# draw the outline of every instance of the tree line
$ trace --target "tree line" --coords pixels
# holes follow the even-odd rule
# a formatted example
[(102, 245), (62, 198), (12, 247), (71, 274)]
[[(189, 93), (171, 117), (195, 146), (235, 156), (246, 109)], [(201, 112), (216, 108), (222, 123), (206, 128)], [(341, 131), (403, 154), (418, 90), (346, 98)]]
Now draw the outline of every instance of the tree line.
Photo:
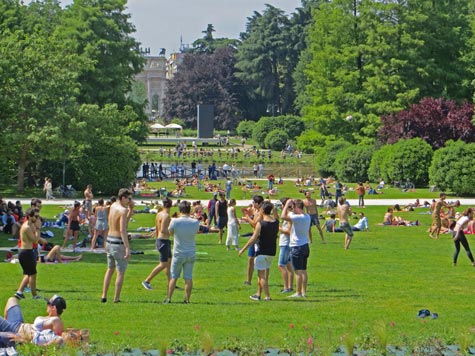
[(0, 175), (4, 183), (10, 183), (12, 178), (16, 179), (18, 191), (22, 192), (26, 184), (42, 181), (43, 176), (54, 176), (53, 181), (82, 186), (92, 182), (98, 191), (110, 193), (131, 181), (140, 162), (136, 142), (143, 140), (147, 132), (144, 103), (131, 101), (127, 95), (130, 90), (134, 75), (142, 70), (144, 60), (138, 49), (139, 45), (131, 35), (135, 30), (125, 11), (126, 0), (77, 0), (63, 9), (57, 0), (32, 1), (28, 6), (17, 0), (0, 0), (0, 121), (2, 128), (0, 139)]
[[(420, 138), (434, 150), (444, 148), (448, 140), (474, 142), (474, 127), (472, 123), (475, 61), (475, 5), (473, 0), (435, 1), (429, 0), (382, 1), (372, 0), (302, 0), (302, 5), (289, 15), (271, 4), (248, 17), (245, 29), (237, 39), (213, 38), (214, 28), (210, 23), (187, 53), (174, 78), (168, 82), (165, 103), (166, 119), (180, 118), (188, 128), (196, 127), (196, 104), (215, 104), (215, 128), (235, 130), (241, 122), (256, 123), (256, 136), (263, 147), (279, 148), (288, 140), (294, 141), (302, 152), (335, 151), (343, 142), (377, 151), (384, 145), (397, 143), (401, 139)], [(0, 0), (0, 120), (3, 130), (0, 140), (0, 175), (5, 183), (14, 176), (19, 190), (23, 190), (26, 177), (54, 176), (55, 180), (79, 186), (98, 180), (98, 190), (111, 191), (131, 180), (139, 163), (137, 146), (147, 135), (145, 102), (132, 78), (143, 69), (144, 59), (139, 50), (139, 43), (130, 35), (135, 31), (126, 8), (126, 0), (77, 0), (62, 9), (57, 0), (38, 0), (25, 5), (18, 0)]]

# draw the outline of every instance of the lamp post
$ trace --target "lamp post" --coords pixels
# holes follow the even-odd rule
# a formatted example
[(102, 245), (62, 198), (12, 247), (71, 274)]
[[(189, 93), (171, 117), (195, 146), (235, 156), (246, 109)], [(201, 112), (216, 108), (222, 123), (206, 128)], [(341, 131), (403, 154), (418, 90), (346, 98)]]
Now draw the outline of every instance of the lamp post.
[(280, 114), (280, 109), (278, 105), (279, 104), (268, 104), (266, 110), (267, 114), (272, 114), (270, 115), (275, 116), (275, 114)]

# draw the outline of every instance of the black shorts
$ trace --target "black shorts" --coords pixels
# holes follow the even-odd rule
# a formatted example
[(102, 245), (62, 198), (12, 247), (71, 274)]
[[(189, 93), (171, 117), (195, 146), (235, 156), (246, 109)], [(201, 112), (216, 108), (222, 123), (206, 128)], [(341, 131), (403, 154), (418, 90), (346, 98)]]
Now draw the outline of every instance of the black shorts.
[(310, 226), (314, 225), (316, 226), (320, 226), (319, 218), (317, 214), (310, 214), (310, 218), (311, 224)]
[(35, 255), (33, 250), (31, 249), (21, 249), (19, 253), (19, 258), (20, 266), (21, 264), (23, 270), (23, 274), (29, 276), (37, 274), (36, 265)]
[(296, 270), (306, 270), (307, 268), (307, 262), (309, 255), (309, 245), (307, 244), (303, 244), (305, 245), (299, 246), (291, 247), (291, 251), (290, 253), (292, 265), (295, 271)]
[(220, 230), (225, 228), (227, 225), (228, 220), (227, 216), (218, 216), (218, 220), (217, 225)]
[(159, 257), (160, 262), (167, 262), (171, 259), (172, 255), (171, 250), (171, 243), (169, 239), (162, 239), (158, 238), (157, 240), (156, 238), (156, 248), (160, 255), (160, 259)]
[(80, 226), (79, 221), (71, 221), (71, 223), (70, 227), (71, 231), (78, 231), (80, 230)]

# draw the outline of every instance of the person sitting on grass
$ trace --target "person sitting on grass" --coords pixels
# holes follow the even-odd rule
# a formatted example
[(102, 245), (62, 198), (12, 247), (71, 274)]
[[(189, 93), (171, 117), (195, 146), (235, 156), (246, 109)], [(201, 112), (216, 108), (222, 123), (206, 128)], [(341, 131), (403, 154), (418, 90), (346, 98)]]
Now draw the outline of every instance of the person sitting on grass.
[(336, 222), (335, 217), (336, 219), (336, 214), (334, 213), (332, 214), (331, 214), (329, 219), (326, 219), (324, 223), (325, 229), (327, 232), (331, 232), (332, 233), (336, 232)]
[(393, 220), (393, 208), (389, 207), (391, 208), (388, 208), (386, 214), (384, 216), (383, 221), (383, 225), (395, 225)]

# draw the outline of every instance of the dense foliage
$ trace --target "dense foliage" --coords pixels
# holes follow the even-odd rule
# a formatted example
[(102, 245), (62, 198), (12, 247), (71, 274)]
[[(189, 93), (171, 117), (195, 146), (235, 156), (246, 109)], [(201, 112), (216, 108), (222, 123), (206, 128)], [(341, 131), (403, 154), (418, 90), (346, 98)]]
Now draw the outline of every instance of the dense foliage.
[(368, 170), (374, 150), (373, 146), (351, 146), (339, 151), (335, 157), (335, 161), (333, 165), (336, 175), (340, 180), (348, 182), (364, 182), (368, 180)]
[[(134, 27), (128, 22), (129, 16), (124, 14), (126, 0), (112, 0), (100, 1), (76, 0), (72, 5), (63, 9), (56, 0), (30, 2), (29, 6), (14, 0), (0, 2), (0, 118), (3, 133), (0, 138), (2, 160), (13, 162), (16, 167), (17, 190), (23, 191), (26, 178), (48, 176), (50, 171), (41, 171), (42, 167), (50, 167), (51, 172), (60, 172), (52, 178), (56, 184), (64, 181), (72, 160), (89, 159), (86, 153), (92, 144), (112, 142), (123, 135), (142, 141), (146, 133), (142, 106), (134, 104), (127, 106), (126, 94), (130, 89), (134, 74), (140, 71), (143, 59), (135, 50), (138, 44), (130, 35)], [(105, 107), (107, 102), (115, 104), (105, 111), (117, 113), (111, 123), (104, 116), (104, 111), (87, 123), (80, 114), (84, 102)], [(79, 185), (86, 185), (99, 167), (85, 168), (75, 176)], [(102, 166), (114, 165), (115, 155), (108, 155), (103, 157)], [(135, 145), (126, 145), (129, 155), (136, 153)], [(129, 184), (131, 180), (122, 180), (121, 184)]]
[(167, 88), (167, 94), (164, 101), (164, 108), (168, 119), (175, 117), (181, 118), (187, 127), (196, 128), (197, 124), (196, 112), (198, 104), (205, 104), (214, 105), (214, 112), (215, 116), (214, 125), (215, 129), (232, 129), (236, 127), (241, 117), (238, 106), (238, 97), (234, 75), (235, 51), (231, 46), (216, 49), (213, 53), (186, 54), (184, 60), (175, 76), (169, 82)]
[(336, 156), (338, 152), (352, 145), (345, 140), (339, 139), (341, 140), (332, 141), (328, 142), (326, 146), (322, 147), (316, 147), (315, 149), (316, 169), (322, 176), (326, 177), (335, 175), (335, 169), (333, 165), (335, 161)]
[[(254, 124), (252, 132), (252, 137), (261, 147), (266, 148), (271, 148), (267, 144), (267, 136), (271, 131), (278, 130), (282, 131), (288, 138), (293, 139), (302, 133), (304, 129), (304, 125), (302, 120), (296, 116), (286, 115), (287, 116), (266, 117), (262, 117), (259, 121)], [(283, 135), (281, 135), (279, 140), (282, 140)], [(280, 147), (280, 144), (276, 145)], [(283, 147), (279, 148), (282, 149)]]
[(475, 165), (472, 163), (475, 162), (475, 143), (467, 144), (461, 141), (451, 141), (446, 146), (435, 151), (429, 171), (430, 182), (438, 187), (439, 189), (453, 192), (459, 195), (471, 195), (475, 194), (475, 187), (473, 183), (475, 180)]
[(466, 102), (458, 106), (454, 100), (425, 98), (418, 104), (411, 105), (410, 109), (381, 117), (382, 125), (378, 132), (378, 140), (383, 143), (394, 143), (401, 139), (408, 139), (417, 137), (421, 138), (427, 142), (435, 149), (443, 147), (446, 141), (458, 139), (467, 142), (475, 142), (475, 127), (472, 121), (474, 113), (473, 104)]
[[(379, 116), (399, 112), (425, 97), (443, 97), (461, 100), (471, 99), (473, 88), (468, 78), (473, 77), (473, 48), (468, 41), (473, 37), (471, 22), (473, 17), (468, 10), (468, 2), (461, 0), (451, 2), (427, 0), (399, 1), (376, 1), (336, 0), (329, 2), (323, 2), (314, 13), (314, 21), (307, 40), (308, 46), (301, 58), (299, 78), (305, 81), (305, 85), (298, 85), (298, 103), (309, 126), (324, 134), (330, 134), (336, 131), (342, 136), (361, 142), (374, 140), (379, 124)], [(349, 126), (341, 119), (351, 116), (358, 119)]]
[(285, 148), (286, 144), (288, 143), (289, 137), (287, 133), (286, 132), (279, 129), (274, 129), (267, 134), (265, 138), (265, 147), (270, 149), (279, 151)]
[(369, 176), (372, 180), (383, 179), (388, 182), (404, 182), (409, 179), (417, 186), (426, 186), (429, 180), (428, 172), (432, 159), (433, 152), (431, 146), (420, 138), (413, 138), (415, 139), (401, 140), (392, 145), (385, 146), (379, 151), (374, 154), (370, 165)]

